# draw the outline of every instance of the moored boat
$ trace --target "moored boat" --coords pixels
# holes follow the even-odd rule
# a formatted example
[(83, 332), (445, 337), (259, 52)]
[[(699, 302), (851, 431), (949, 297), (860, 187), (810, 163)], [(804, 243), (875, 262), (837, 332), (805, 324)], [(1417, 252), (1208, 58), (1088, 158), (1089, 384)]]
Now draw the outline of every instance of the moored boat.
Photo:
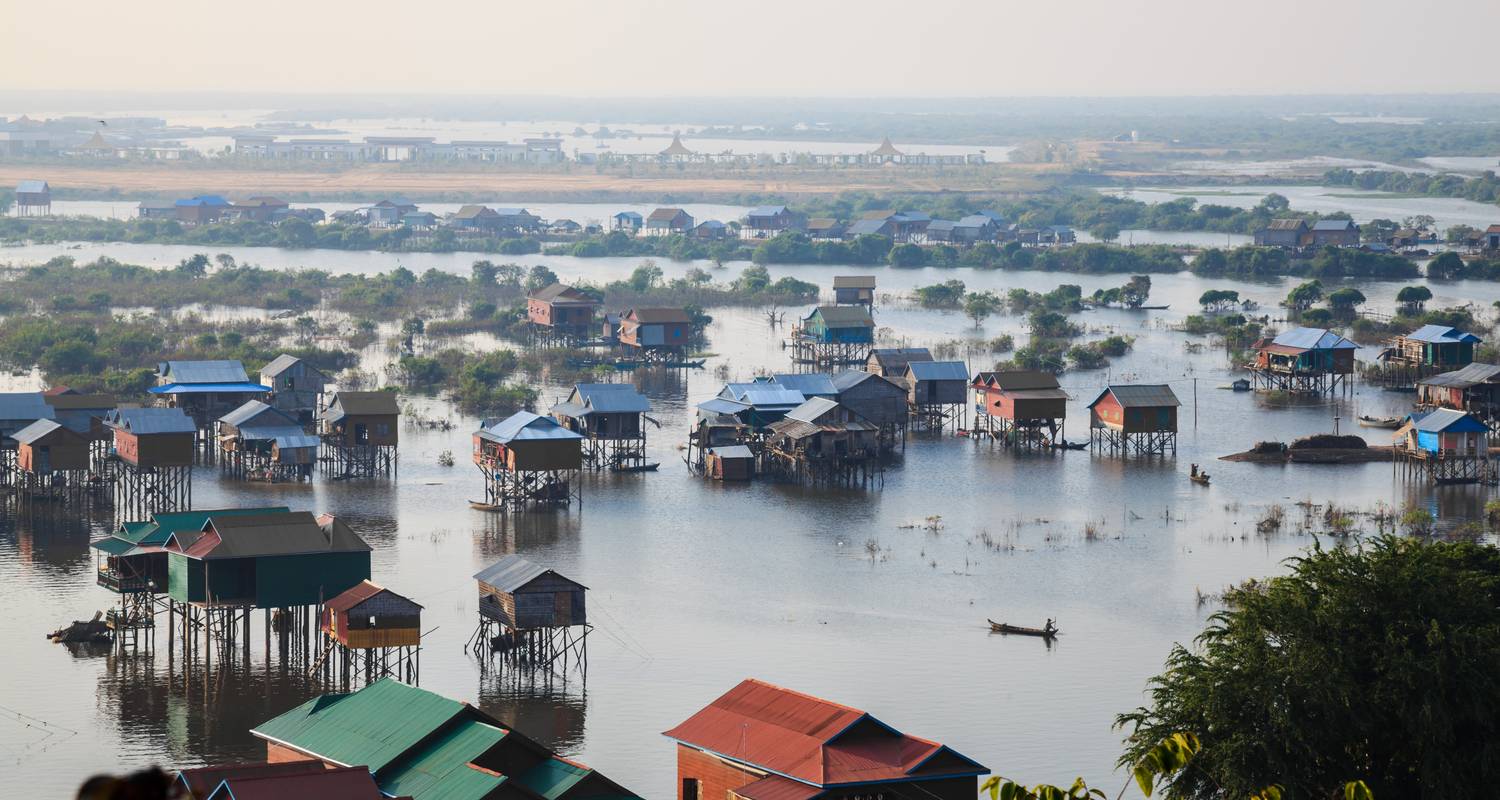
[(1401, 419), (1394, 417), (1376, 417), (1365, 415), (1359, 415), (1358, 420), (1360, 425), (1366, 427), (1389, 429), (1393, 430), (1399, 428), (1401, 424)]
[(1043, 628), (1038, 628), (1013, 625), (1006, 623), (996, 622), (991, 619), (987, 619), (992, 631), (997, 633), (1033, 636), (1050, 639), (1058, 635), (1058, 631), (1053, 622), (1050, 618)]

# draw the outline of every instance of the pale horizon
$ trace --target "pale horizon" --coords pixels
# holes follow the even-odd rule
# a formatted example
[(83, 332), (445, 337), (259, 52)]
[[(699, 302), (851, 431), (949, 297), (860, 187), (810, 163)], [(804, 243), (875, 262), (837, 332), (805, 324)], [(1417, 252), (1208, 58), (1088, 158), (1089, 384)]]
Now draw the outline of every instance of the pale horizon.
[[(1485, 47), (1435, 44), (1411, 24), (1393, 24), (1412, 15), (1406, 4), (1274, 0), (1238, 7), (1173, 0), (1133, 5), (1084, 0), (1022, 6), (943, 0), (918, 6), (881, 0), (851, 6), (767, 0), (753, 7), (660, 0), (625, 6), (603, 6), (578, 0), (517, 7), (465, 2), (420, 6), (387, 0), (370, 0), (354, 8), (270, 0), (250, 14), (173, 0), (93, 7), (7, 2), (8, 31), (0, 34), (0, 91), (71, 92), (95, 91), (387, 95), (409, 94), (494, 96), (802, 98), (1197, 97), (1305, 95), (1470, 94), (1500, 92), (1500, 79)], [(1500, 29), (1500, 2), (1443, 0), (1420, 15), (1434, 31)]]

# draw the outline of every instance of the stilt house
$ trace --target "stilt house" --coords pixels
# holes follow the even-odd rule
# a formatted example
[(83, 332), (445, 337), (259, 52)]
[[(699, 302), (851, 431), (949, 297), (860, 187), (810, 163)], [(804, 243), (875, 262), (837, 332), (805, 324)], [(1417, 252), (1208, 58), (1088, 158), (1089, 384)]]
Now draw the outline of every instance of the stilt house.
[(907, 390), (903, 384), (884, 377), (861, 371), (849, 370), (832, 375), (832, 382), (838, 391), (837, 403), (861, 419), (879, 428), (882, 447), (890, 447), (894, 441), (904, 435), (909, 412)]
[(237, 477), (272, 480), (285, 479), (303, 479), (310, 477), (316, 462), (319, 438), (307, 432), (290, 416), (258, 400), (251, 400), (218, 420), (217, 434), (223, 466)]
[(399, 441), (398, 423), (400, 411), (396, 393), (385, 391), (341, 391), (334, 394), (322, 417), (322, 433), (325, 440), (342, 447), (380, 446), (396, 447)]
[(329, 638), (350, 649), (365, 649), (419, 646), (421, 637), (420, 622), (422, 606), (409, 599), (367, 580), (363, 581), (324, 603), (323, 631)]
[(346, 523), (330, 515), (315, 518), (310, 512), (284, 512), (254, 515), (213, 515), (198, 532), (173, 531), (163, 549), (168, 553), (168, 594), (175, 602), (205, 605), (233, 605), (257, 608), (280, 608), (321, 604), (370, 578), (370, 548)]
[(754, 477), (754, 453), (745, 445), (711, 446), (707, 452), (705, 474), (713, 480), (726, 481), (748, 481)]
[(261, 369), (260, 380), (262, 385), (270, 387), (270, 391), (265, 400), (268, 404), (292, 418), (300, 425), (310, 430), (319, 406), (319, 401), (329, 381), (326, 375), (312, 365), (297, 357), (283, 354), (278, 356)]
[(1299, 327), (1284, 332), (1271, 339), (1260, 339), (1252, 347), (1257, 354), (1251, 368), (1257, 384), (1265, 388), (1278, 391), (1319, 393), (1330, 392), (1342, 385), (1355, 370), (1355, 352), (1359, 345), (1324, 328)]
[(832, 376), (827, 373), (815, 372), (813, 373), (777, 373), (772, 376), (769, 383), (782, 387), (800, 392), (804, 398), (821, 397), (837, 399), (840, 390), (835, 386)]
[(154, 396), (165, 399), (169, 407), (181, 408), (193, 420), (199, 431), (209, 432), (216, 420), (251, 400), (264, 396), (271, 388), (264, 385), (250, 382), (241, 362), (232, 360), (212, 361), (168, 361), (158, 364), (157, 385), (147, 391)]
[(1466, 411), (1488, 420), (1500, 418), (1500, 365), (1474, 363), (1460, 369), (1431, 376), (1420, 380), (1417, 385), (1418, 406), (1426, 410), (1445, 408)]
[(1171, 448), (1174, 453), (1180, 403), (1169, 385), (1112, 385), (1108, 386), (1089, 404), (1091, 443), (1108, 450), (1141, 454), (1160, 454)]
[(1428, 324), (1410, 333), (1390, 339), (1388, 348), (1382, 355), (1382, 359), (1388, 363), (1412, 367), (1451, 370), (1463, 367), (1473, 362), (1475, 346), (1482, 341), (1479, 337), (1454, 327)]
[(1011, 444), (1036, 444), (1043, 428), (1047, 431), (1047, 438), (1053, 442), (1060, 438), (1069, 397), (1061, 388), (1055, 375), (1035, 370), (1004, 370), (978, 373), (971, 382), (974, 397), (977, 426), (988, 435)]
[[(889, 378), (906, 376), (908, 363), (917, 362), (929, 362), (934, 360), (929, 348), (875, 348), (870, 351), (866, 364), (866, 371)], [(967, 383), (967, 373), (964, 379)]]
[(869, 309), (873, 306), (876, 283), (876, 277), (871, 275), (861, 275), (857, 276), (835, 276), (833, 283), (836, 305), (862, 305)]
[(91, 547), (96, 551), (97, 584), (116, 592), (166, 592), (168, 585), (168, 558), (165, 546), (173, 533), (180, 531), (189, 534), (200, 532), (212, 516), (245, 516), (290, 513), (287, 507), (244, 508), (154, 513), (146, 520), (126, 522), (120, 525), (110, 537), (94, 542)]
[(588, 587), (517, 555), (508, 555), (473, 576), (478, 583), (480, 614), (500, 622), (513, 630), (564, 627), (587, 624), (585, 596)]
[(619, 335), (620, 345), (641, 350), (680, 350), (686, 347), (693, 338), (692, 320), (683, 308), (634, 308), (621, 316)]
[(576, 336), (587, 336), (592, 329), (595, 312), (602, 305), (592, 297), (578, 289), (557, 282), (528, 294), (527, 307), (528, 322), (561, 334)]

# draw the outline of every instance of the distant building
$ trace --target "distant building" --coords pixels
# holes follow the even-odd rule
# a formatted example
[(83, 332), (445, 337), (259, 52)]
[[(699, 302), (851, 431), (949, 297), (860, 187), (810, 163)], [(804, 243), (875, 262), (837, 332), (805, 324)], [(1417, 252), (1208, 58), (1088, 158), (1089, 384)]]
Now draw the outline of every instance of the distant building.
[(719, 240), (728, 238), (730, 231), (726, 224), (718, 220), (706, 220), (692, 229), (692, 237), (703, 240)]
[(363, 210), (366, 222), (371, 225), (375, 225), (393, 227), (399, 224), (404, 216), (418, 211), (417, 205), (407, 200), (398, 198), (383, 200)]
[(224, 210), (224, 216), (229, 219), (235, 219), (266, 223), (271, 222), (277, 213), (290, 207), (289, 203), (278, 198), (267, 196), (255, 196), (234, 203)]
[(674, 133), (672, 141), (667, 148), (663, 149), (657, 156), (663, 160), (678, 162), (692, 160), (696, 154), (682, 143), (680, 134)]
[(1306, 222), (1301, 219), (1274, 219), (1264, 228), (1254, 231), (1254, 242), (1256, 246), (1294, 249), (1303, 246), (1309, 238), (1309, 230)]
[(175, 201), (174, 205), (177, 219), (182, 222), (190, 224), (201, 224), (217, 222), (223, 217), (231, 205), (224, 197), (216, 195), (203, 195)]
[(1358, 247), (1360, 243), (1360, 228), (1351, 220), (1332, 220), (1326, 219), (1315, 222), (1310, 229), (1311, 243), (1314, 247), (1332, 246), (1337, 247)]
[(594, 298), (575, 288), (558, 282), (528, 294), (527, 307), (528, 320), (534, 325), (555, 330), (560, 333), (576, 336), (585, 336), (591, 327), (595, 311), (601, 304)]
[(862, 305), (868, 308), (873, 306), (876, 283), (876, 277), (872, 275), (857, 275), (853, 276), (835, 276), (833, 283), (836, 305)]
[(817, 241), (837, 241), (845, 238), (846, 226), (834, 218), (815, 218), (807, 221), (806, 232), (810, 239)]
[(1483, 248), (1487, 250), (1500, 250), (1500, 224), (1491, 224), (1483, 233)]
[(634, 308), (622, 315), (619, 333), (620, 343), (625, 346), (642, 349), (680, 349), (686, 347), (693, 335), (692, 321), (683, 308)]
[(904, 157), (903, 152), (895, 148), (889, 137), (885, 137), (877, 148), (868, 154), (868, 161), (875, 164), (896, 163), (901, 163)]
[(800, 230), (805, 224), (803, 216), (782, 205), (762, 206), (751, 209), (746, 215), (741, 232), (742, 238), (768, 238), (788, 230)]
[(611, 230), (625, 231), (633, 234), (641, 230), (644, 224), (644, 220), (641, 214), (633, 211), (623, 211), (614, 215), (612, 219)]
[(39, 180), (23, 180), (18, 183), (14, 193), (14, 202), (19, 216), (37, 216), (50, 214), (51, 197), (49, 184), (45, 181)]
[(137, 208), (137, 217), (141, 219), (176, 219), (178, 215), (175, 203), (158, 201), (142, 201)]
[(693, 217), (680, 208), (657, 208), (645, 220), (644, 233), (648, 236), (667, 236), (686, 233), (694, 227)]

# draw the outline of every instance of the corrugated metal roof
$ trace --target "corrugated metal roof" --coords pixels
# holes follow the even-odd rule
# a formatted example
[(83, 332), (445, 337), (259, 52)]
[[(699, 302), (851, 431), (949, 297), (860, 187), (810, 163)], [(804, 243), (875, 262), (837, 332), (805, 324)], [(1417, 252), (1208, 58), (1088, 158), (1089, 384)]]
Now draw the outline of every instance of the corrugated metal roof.
[(469, 763), (500, 743), (508, 734), (506, 730), (478, 720), (466, 719), (456, 722), (420, 748), (379, 772), (381, 790), (392, 796), (407, 796), (417, 800), (482, 800), (508, 779), (470, 767)]
[(1156, 385), (1109, 385), (1088, 405), (1089, 409), (1094, 406), (1107, 394), (1113, 394), (1122, 407), (1179, 407), (1181, 404), (1172, 389), (1166, 383)]
[(725, 398), (715, 397), (697, 404), (696, 408), (715, 414), (735, 415), (752, 407), (748, 404)]
[(204, 534), (190, 542), (177, 531), (168, 538), (167, 548), (195, 559), (253, 558), (317, 553), (370, 551), (369, 545), (345, 526), (331, 526), (326, 530), (311, 513), (304, 511), (255, 515), (213, 516), (205, 523)]
[(238, 429), (241, 438), (247, 441), (272, 441), (279, 449), (317, 448), (321, 442), (316, 435), (308, 434), (298, 426), (263, 426), (257, 425), (242, 427)]
[(548, 800), (556, 800), (564, 795), (573, 787), (594, 772), (588, 768), (555, 757), (547, 759), (514, 779), (519, 784)]
[[(748, 678), (676, 727), (664, 733), (672, 739), (760, 769), (820, 787), (927, 777), (980, 775), (989, 770), (937, 743), (903, 734), (860, 710)], [(967, 765), (923, 769), (925, 761), (942, 750)], [(854, 729), (859, 732), (844, 742), (840, 737)]]
[(309, 701), (252, 729), (252, 735), (289, 745), (299, 750), (342, 765), (365, 765), (377, 773), (460, 712), (463, 706), (458, 702), (389, 678), (383, 678), (357, 692), (350, 694), (326, 694)]
[(147, 390), (150, 394), (164, 395), (218, 393), (239, 393), (252, 394), (270, 392), (270, 387), (248, 381), (241, 383), (209, 383), (191, 384), (173, 383), (152, 387)]
[(395, 392), (385, 391), (342, 391), (335, 394), (327, 415), (329, 421), (336, 421), (350, 415), (361, 416), (384, 416), (399, 415), (400, 409)]
[(721, 458), (732, 459), (742, 459), (753, 458), (754, 454), (748, 446), (742, 445), (730, 445), (728, 446), (714, 447), (709, 449), (709, 452)]
[(1408, 340), (1430, 343), (1448, 344), (1461, 343), (1476, 343), (1482, 340), (1475, 335), (1461, 330), (1455, 327), (1429, 324), (1421, 327), (1405, 336)]
[(980, 213), (962, 217), (957, 223), (957, 227), (973, 229), (974, 228), (981, 228), (997, 224), (997, 219), (988, 215)]
[(777, 775), (770, 775), (733, 791), (736, 796), (750, 800), (811, 800), (822, 794), (824, 789)]
[(771, 378), (775, 384), (800, 392), (804, 397), (823, 396), (835, 396), (838, 392), (831, 375), (824, 373), (778, 373)]
[(260, 374), (275, 376), (301, 362), (300, 358), (287, 354), (281, 354), (267, 364), (261, 369)]
[(520, 411), (502, 420), (485, 420), (478, 434), (483, 438), (505, 444), (513, 441), (583, 439), (581, 435), (562, 427), (555, 419), (538, 415), (532, 412)]
[(874, 328), (874, 324), (869, 312), (863, 305), (850, 305), (846, 306), (820, 306), (813, 309), (805, 319), (809, 319), (816, 314), (821, 317), (826, 327), (831, 328), (862, 327)]
[(1358, 346), (1349, 340), (1324, 328), (1298, 327), (1281, 333), (1272, 340), (1273, 344), (1302, 350), (1325, 349), (1358, 349)]
[(834, 400), (824, 397), (814, 397), (807, 400), (786, 414), (786, 418), (817, 425), (820, 417), (839, 408), (839, 404)]
[(1423, 379), (1418, 383), (1428, 385), (1461, 388), (1468, 388), (1476, 385), (1493, 382), (1500, 376), (1500, 365), (1477, 363), (1472, 363), (1458, 370), (1443, 373)]
[(570, 400), (579, 401), (590, 410), (602, 413), (645, 413), (651, 410), (649, 401), (630, 384), (589, 383), (576, 385)]
[(474, 574), (473, 579), (505, 592), (514, 592), (540, 576), (550, 573), (561, 579), (582, 587), (587, 588), (551, 569), (543, 567), (520, 556), (512, 554), (503, 557), (493, 564)]
[(753, 208), (747, 213), (747, 218), (766, 217), (773, 217), (778, 215), (787, 211), (787, 207), (783, 205), (774, 205), (772, 206), (761, 206)]
[(240, 516), (285, 513), (290, 512), (286, 506), (274, 507), (264, 507), (204, 510), (176, 512), (158, 512), (151, 515), (151, 519), (147, 521), (125, 522), (117, 529), (112, 538), (124, 540), (134, 545), (163, 545), (171, 533), (179, 531), (201, 531), (212, 516)]
[(219, 418), (219, 422), (238, 428), (252, 422), (265, 415), (262, 426), (269, 425), (295, 425), (295, 421), (285, 414), (258, 400), (250, 400)]
[(687, 215), (685, 211), (679, 208), (657, 208), (650, 213), (647, 218), (648, 223), (652, 222), (671, 223), (680, 215), (684, 216), (691, 220), (691, 215)]
[(630, 318), (641, 324), (690, 324), (691, 319), (683, 308), (677, 307), (662, 307), (658, 308), (634, 308), (628, 311), (623, 317)]
[(53, 420), (37, 420), (11, 434), (11, 438), (24, 445), (29, 444), (48, 435), (64, 427)]
[(903, 373), (907, 365), (913, 361), (933, 361), (929, 348), (875, 348), (870, 351), (870, 356), (874, 358), (881, 368), (887, 372), (893, 374)]
[(49, 187), (46, 181), (38, 180), (22, 180), (17, 185), (14, 193), (21, 194), (39, 194), (49, 192)]
[(1450, 432), (1487, 432), (1488, 428), (1482, 421), (1467, 412), (1451, 409), (1438, 409), (1425, 414), (1412, 414), (1410, 417), (1416, 430), (1429, 433)]
[(110, 413), (106, 420), (107, 424), (125, 429), (136, 436), (160, 434), (196, 433), (195, 423), (179, 408), (120, 408)]
[(761, 383), (727, 383), (721, 397), (726, 391), (730, 395), (729, 399), (738, 401), (759, 409), (793, 408), (807, 399), (800, 391), (773, 384)]
[(928, 232), (952, 232), (957, 225), (956, 221), (937, 219), (930, 222), (927, 228)]
[(1306, 226), (1306, 222), (1301, 219), (1284, 219), (1273, 219), (1267, 226), (1267, 230), (1296, 230)]
[(188, 797), (194, 800), (203, 800), (224, 780), (234, 778), (248, 778), (316, 772), (323, 772), (325, 768), (322, 762), (312, 759), (288, 762), (216, 765), (180, 770), (175, 782), (188, 788)]
[(942, 381), (951, 380), (967, 382), (969, 377), (966, 366), (963, 362), (953, 361), (910, 361), (906, 367), (911, 378), (920, 381)]
[(249, 379), (240, 360), (207, 360), (185, 361), (170, 360), (159, 364), (158, 373), (162, 378), (180, 384), (211, 383), (248, 383)]
[(853, 275), (851, 276), (835, 276), (833, 280), (833, 286), (835, 289), (846, 288), (859, 288), (872, 289), (876, 288), (876, 276), (870, 275)]
[(389, 594), (420, 609), (422, 606), (399, 594), (378, 585), (367, 579), (326, 602), (325, 607), (335, 612), (346, 611), (377, 595), (384, 593)]
[(295, 798), (317, 798), (321, 800), (381, 800), (385, 798), (368, 769), (363, 766), (251, 776), (235, 776), (224, 779), (210, 796), (211, 800), (291, 800)]
[(11, 421), (30, 421), (42, 419), (56, 419), (52, 406), (47, 403), (41, 392), (24, 392), (22, 393), (0, 393), (0, 420)]
[(69, 394), (44, 394), (47, 404), (58, 410), (95, 411), (106, 411), (117, 406), (116, 398), (112, 395), (71, 393)]
[(1316, 221), (1312, 224), (1311, 229), (1315, 231), (1343, 231), (1355, 225), (1351, 220), (1336, 220), (1325, 219)]

